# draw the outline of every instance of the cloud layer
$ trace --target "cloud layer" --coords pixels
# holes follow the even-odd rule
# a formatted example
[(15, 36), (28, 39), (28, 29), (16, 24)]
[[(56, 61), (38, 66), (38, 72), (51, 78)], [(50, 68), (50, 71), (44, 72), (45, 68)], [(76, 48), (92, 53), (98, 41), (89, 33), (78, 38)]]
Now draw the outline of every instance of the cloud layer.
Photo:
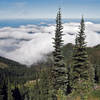
[[(17, 28), (10, 27), (6, 27), (0, 28), (0, 56), (6, 57), (13, 60), (17, 61), (23, 64), (29, 65), (34, 64), (42, 60), (46, 60), (45, 55), (53, 51), (53, 44), (52, 44), (55, 31), (55, 25), (40, 26), (34, 25), (28, 25), (26, 26), (21, 26)], [(100, 44), (100, 24), (95, 24), (90, 22), (86, 22), (86, 28), (85, 32), (87, 37), (86, 38), (87, 46), (94, 46), (98, 44)], [(75, 37), (79, 30), (79, 23), (64, 23), (63, 25), (64, 27), (63, 32), (65, 35), (63, 36), (64, 42), (64, 44), (71, 43), (75, 44), (74, 43)]]

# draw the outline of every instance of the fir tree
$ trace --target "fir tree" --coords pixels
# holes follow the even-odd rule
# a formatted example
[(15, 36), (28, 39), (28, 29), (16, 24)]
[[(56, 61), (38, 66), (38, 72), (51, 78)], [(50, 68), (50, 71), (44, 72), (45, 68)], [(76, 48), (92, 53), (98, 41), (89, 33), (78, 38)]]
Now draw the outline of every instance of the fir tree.
[(73, 69), (72, 73), (73, 79), (72, 84), (73, 82), (73, 87), (75, 90), (75, 91), (79, 92), (82, 98), (82, 100), (86, 100), (85, 99), (87, 100), (85, 94), (86, 96), (89, 91), (91, 86), (91, 84), (93, 81), (93, 69), (90, 63), (89, 62), (87, 53), (86, 49), (85, 34), (84, 30), (85, 32), (85, 26), (83, 16), (81, 21), (79, 34), (77, 36), (75, 42), (76, 40), (73, 56), (73, 63), (74, 61), (72, 68)]
[(11, 85), (9, 79), (8, 80), (8, 100), (13, 100), (12, 94)]
[(8, 88), (5, 80), (4, 81), (2, 89), (2, 93), (1, 93), (3, 97), (3, 100), (7, 100), (7, 95), (8, 97), (7, 92)]
[(40, 94), (41, 100), (48, 100), (50, 98), (49, 91), (49, 78), (48, 74), (49, 76), (48, 71), (47, 69), (43, 69), (41, 73), (39, 85), (40, 87)]
[(40, 92), (39, 79), (39, 74), (37, 72), (35, 76), (36, 78), (36, 85), (34, 87), (34, 91), (33, 91), (34, 93), (33, 98), (34, 96), (34, 100), (41, 100), (40, 97)]
[(13, 95), (14, 100), (21, 100), (21, 95), (18, 87), (15, 86), (15, 88), (12, 92), (12, 97)]
[(0, 100), (3, 100), (3, 96), (1, 92), (3, 91), (0, 89)]
[(55, 49), (53, 54), (54, 58), (54, 65), (52, 69), (52, 82), (54, 91), (56, 91), (56, 93), (59, 89), (63, 90), (64, 94), (66, 92), (67, 88), (67, 80), (68, 76), (67, 75), (67, 71), (64, 63), (61, 49), (63, 45), (63, 41), (62, 38), (63, 34), (62, 33), (63, 31), (62, 30), (63, 28), (61, 20), (61, 13), (60, 8), (57, 14), (56, 23), (56, 29), (54, 41), (54, 47)]
[(2, 93), (3, 89), (2, 91), (3, 83), (1, 80), (0, 89), (0, 100), (3, 100), (3, 95)]
[(70, 94), (72, 91), (72, 69), (70, 64), (68, 67), (68, 81), (67, 90), (67, 94)]

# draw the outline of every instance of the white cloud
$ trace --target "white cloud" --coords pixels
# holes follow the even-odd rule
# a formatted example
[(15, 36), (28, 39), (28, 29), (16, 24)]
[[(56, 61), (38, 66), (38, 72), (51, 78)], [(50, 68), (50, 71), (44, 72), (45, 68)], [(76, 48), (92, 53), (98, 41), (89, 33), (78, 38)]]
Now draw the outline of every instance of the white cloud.
[[(55, 31), (55, 25), (44, 26), (28, 25), (26, 26), (21, 26), (17, 28), (8, 27), (0, 28), (0, 55), (8, 58), (19, 62), (23, 64), (30, 65), (34, 63), (37, 63), (38, 61), (45, 60), (45, 55), (53, 51), (53, 44), (52, 44)], [(90, 22), (86, 22), (86, 28), (85, 32), (87, 36), (86, 41), (88, 46), (94, 46), (98, 44), (100, 44), (100, 24), (94, 24)], [(64, 26), (63, 33), (65, 34), (63, 38), (64, 40), (64, 44), (70, 43), (74, 43), (75, 37), (79, 30), (79, 23), (64, 23), (63, 26)]]

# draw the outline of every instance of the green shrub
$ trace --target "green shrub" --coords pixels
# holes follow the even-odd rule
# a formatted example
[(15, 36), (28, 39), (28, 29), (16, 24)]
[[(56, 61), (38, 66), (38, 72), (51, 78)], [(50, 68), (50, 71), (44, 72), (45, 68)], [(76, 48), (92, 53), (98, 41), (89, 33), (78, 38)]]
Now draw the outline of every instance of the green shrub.
[(91, 95), (94, 97), (100, 98), (100, 90), (96, 90), (92, 92)]

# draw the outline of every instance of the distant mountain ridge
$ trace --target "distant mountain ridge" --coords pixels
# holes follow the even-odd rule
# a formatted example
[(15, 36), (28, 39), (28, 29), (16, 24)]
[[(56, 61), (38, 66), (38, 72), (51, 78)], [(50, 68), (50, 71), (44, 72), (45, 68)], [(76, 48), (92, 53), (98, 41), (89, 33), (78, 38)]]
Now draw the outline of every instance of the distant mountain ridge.
[(11, 60), (7, 58), (1, 57), (0, 55), (0, 66), (2, 62), (2, 65), (4, 62), (5, 65), (12, 66), (26, 66), (24, 65), (23, 65), (15, 61)]

